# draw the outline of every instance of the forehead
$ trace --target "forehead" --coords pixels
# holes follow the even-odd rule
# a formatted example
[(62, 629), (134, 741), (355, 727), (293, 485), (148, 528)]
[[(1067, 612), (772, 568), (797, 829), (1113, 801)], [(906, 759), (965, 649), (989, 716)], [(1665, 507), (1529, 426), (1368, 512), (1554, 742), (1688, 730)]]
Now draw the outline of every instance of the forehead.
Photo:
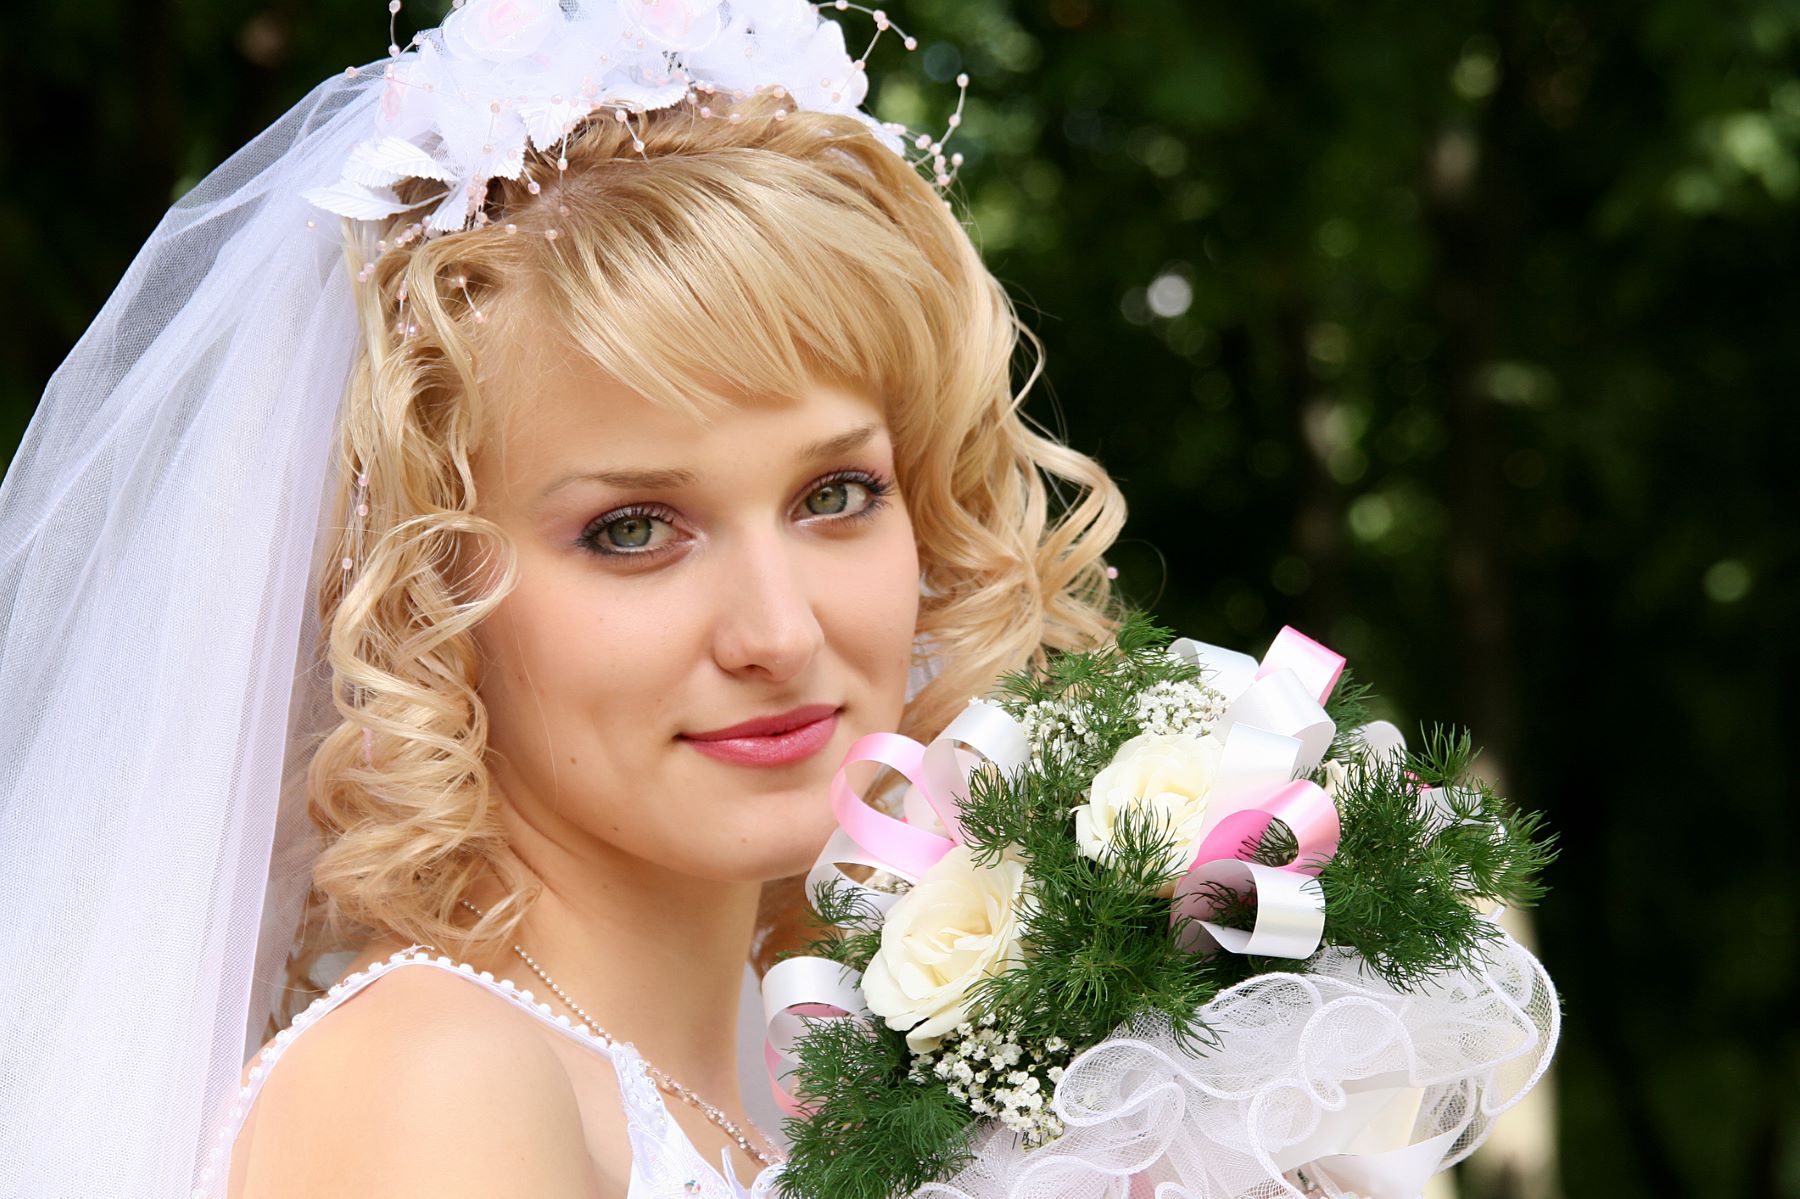
[[(547, 491), (601, 485), (664, 491), (736, 475), (759, 465), (783, 466), (797, 460), (865, 448), (879, 451), (889, 439), (883, 403), (870, 387), (854, 383), (810, 379), (783, 394), (741, 394), (735, 402), (698, 413), (683, 412), (639, 394), (576, 354), (545, 355), (502, 372), (483, 383), (484, 396), (498, 413), (474, 466), (481, 490), (511, 503), (536, 503)], [(598, 474), (618, 476), (605, 480), (586, 477)]]

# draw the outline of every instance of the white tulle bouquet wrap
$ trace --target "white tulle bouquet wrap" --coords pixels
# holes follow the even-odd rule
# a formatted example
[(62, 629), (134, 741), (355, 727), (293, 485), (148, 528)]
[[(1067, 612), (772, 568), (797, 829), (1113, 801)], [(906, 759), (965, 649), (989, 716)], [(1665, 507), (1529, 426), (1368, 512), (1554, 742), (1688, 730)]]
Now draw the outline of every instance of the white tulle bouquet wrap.
[[(831, 786), (839, 828), (807, 880), (825, 931), (806, 954), (783, 959), (764, 978), (770, 1074), (795, 1147), (780, 1182), (792, 1199), (883, 1199), (894, 1194), (989, 1199), (1083, 1195), (1205, 1199), (1317, 1195), (1412, 1199), (1430, 1175), (1468, 1155), (1545, 1070), (1560, 1030), (1556, 992), (1540, 964), (1497, 925), (1500, 909), (1536, 900), (1552, 840), (1473, 774), (1470, 738), (1434, 729), (1411, 751), (1394, 725), (1369, 719), (1369, 691), (1330, 649), (1286, 627), (1261, 659), (1183, 638), (1133, 611), (1109, 645), (1005, 677), (990, 699), (973, 701), (930, 746), (881, 732), (853, 744)], [(853, 767), (883, 765), (909, 782), (895, 815), (869, 804), (850, 782)]]

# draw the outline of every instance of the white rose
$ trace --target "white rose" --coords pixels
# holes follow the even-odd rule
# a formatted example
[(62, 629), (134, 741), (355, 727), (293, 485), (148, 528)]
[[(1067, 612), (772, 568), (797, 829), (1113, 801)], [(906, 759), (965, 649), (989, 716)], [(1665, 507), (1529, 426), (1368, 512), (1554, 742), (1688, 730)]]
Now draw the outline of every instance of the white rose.
[(1169, 878), (1160, 893), (1171, 894), (1177, 877), (1192, 861), (1205, 829), (1204, 820), (1222, 759), (1221, 739), (1213, 735), (1165, 734), (1146, 733), (1130, 739), (1119, 748), (1111, 762), (1094, 777), (1087, 802), (1073, 809), (1078, 847), (1084, 855), (1105, 862), (1121, 815), (1127, 811), (1150, 811), (1175, 838), (1169, 861)]
[(1010, 853), (991, 866), (975, 866), (970, 849), (958, 844), (934, 864), (888, 912), (882, 926), (880, 947), (863, 976), (862, 987), (867, 1007), (894, 1029), (908, 1030), (907, 1043), (916, 1053), (935, 1049), (944, 1034), (967, 1018), (970, 993), (980, 981), (1004, 970), (1020, 956), (1018, 909), (1026, 875), (1024, 863)]
[(472, 0), (447, 18), (441, 28), (446, 47), (455, 58), (466, 61), (510, 62), (534, 53), (565, 23), (559, 0)]

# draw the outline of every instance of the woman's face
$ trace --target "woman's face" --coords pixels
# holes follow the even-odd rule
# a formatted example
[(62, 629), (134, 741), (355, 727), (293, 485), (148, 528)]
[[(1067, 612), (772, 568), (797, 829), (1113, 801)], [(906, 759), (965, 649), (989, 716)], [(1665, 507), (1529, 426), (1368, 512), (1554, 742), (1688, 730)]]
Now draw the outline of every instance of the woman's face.
[[(854, 388), (819, 383), (794, 396), (757, 398), (701, 423), (658, 408), (577, 358), (522, 363), (488, 388), (507, 414), (498, 439), (474, 463), (479, 512), (505, 529), (517, 547), (518, 583), (477, 632), (495, 778), (527, 820), (555, 822), (559, 839), (596, 838), (624, 854), (692, 876), (740, 882), (802, 872), (832, 831), (828, 785), (849, 744), (865, 733), (896, 728), (901, 717), (919, 596), (919, 568), (910, 517), (895, 484), (893, 451), (879, 400)], [(767, 738), (700, 748), (694, 736), (805, 707), (834, 713), (784, 747)]]

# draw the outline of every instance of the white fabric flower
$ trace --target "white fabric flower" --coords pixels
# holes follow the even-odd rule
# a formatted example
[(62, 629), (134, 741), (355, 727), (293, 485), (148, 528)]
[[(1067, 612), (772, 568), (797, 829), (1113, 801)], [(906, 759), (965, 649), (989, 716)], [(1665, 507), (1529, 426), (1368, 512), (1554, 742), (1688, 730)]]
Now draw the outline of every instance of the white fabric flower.
[(724, 27), (724, 17), (719, 0), (620, 0), (620, 8), (635, 28), (660, 44), (664, 49), (677, 51), (701, 48), (713, 41)]
[(1160, 893), (1171, 895), (1177, 876), (1190, 864), (1199, 847), (1211, 794), (1219, 775), (1222, 752), (1221, 738), (1210, 735), (1165, 734), (1144, 733), (1123, 743), (1110, 764), (1095, 775), (1087, 802), (1074, 808), (1076, 841), (1082, 854), (1100, 861), (1107, 860), (1120, 816), (1127, 811), (1152, 811), (1176, 838), (1169, 859), (1169, 878)]
[(420, 46), (417, 59), (393, 64), (385, 71), (386, 79), (377, 109), (377, 127), (382, 134), (410, 141), (418, 138), (432, 126), (431, 97), (414, 78), (416, 72), (429, 70), (438, 51), (430, 42)]
[(943, 1035), (968, 1018), (969, 994), (980, 981), (1003, 971), (1020, 956), (1018, 909), (1026, 877), (1024, 862), (1010, 853), (990, 866), (977, 866), (968, 847), (958, 844), (933, 866), (886, 914), (881, 933), (881, 946), (863, 976), (862, 987), (867, 1008), (896, 1030), (908, 1030), (907, 1043), (916, 1053), (936, 1049)]
[(819, 22), (793, 55), (786, 85), (801, 107), (841, 113), (853, 113), (866, 97), (870, 84), (866, 71), (856, 68), (847, 50), (844, 28), (835, 21)]
[(441, 27), (446, 46), (457, 59), (466, 61), (511, 62), (535, 53), (565, 23), (559, 0), (473, 0), (450, 14)]

